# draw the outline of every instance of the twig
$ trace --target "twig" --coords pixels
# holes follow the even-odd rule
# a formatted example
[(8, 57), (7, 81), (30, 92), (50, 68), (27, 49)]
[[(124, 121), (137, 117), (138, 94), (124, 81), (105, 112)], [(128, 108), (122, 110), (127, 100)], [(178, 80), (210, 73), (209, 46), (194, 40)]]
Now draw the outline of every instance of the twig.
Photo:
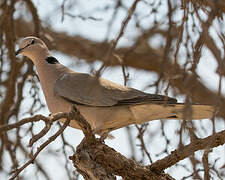
[(41, 121), (41, 120), (45, 122), (53, 122), (58, 120), (62, 118), (66, 118), (68, 117), (68, 113), (64, 113), (60, 112), (58, 113), (53, 115), (49, 117), (46, 117), (42, 115), (36, 115), (32, 117), (28, 118), (25, 118), (21, 120), (20, 121), (13, 124), (9, 124), (1, 126), (0, 127), (0, 133), (16, 128), (17, 128), (23, 125), (28, 123)]
[[(74, 147), (67, 142), (64, 136), (64, 133), (61, 134), (62, 144), (63, 142), (62, 151), (63, 153), (66, 161), (65, 164), (64, 168), (65, 167), (66, 174), (67, 172), (68, 179), (71, 179), (69, 180), (73, 179), (71, 175), (71, 172), (69, 168), (70, 163), (69, 162), (69, 158), (68, 160), (66, 146), (67, 146), (72, 149), (73, 153), (75, 153), (75, 151)], [(57, 124), (58, 124), (61, 129), (62, 125), (58, 122)], [(72, 175), (76, 175), (74, 174), (72, 174)]]
[(42, 137), (50, 130), (51, 126), (51, 122), (47, 122), (45, 128), (42, 129), (39, 133), (35, 135), (30, 139), (29, 144), (30, 147), (37, 141)]
[(131, 17), (133, 14), (136, 8), (137, 4), (140, 0), (135, 0), (135, 1), (132, 5), (128, 12), (128, 14), (124, 21), (122, 22), (122, 26), (120, 30), (120, 32), (115, 41), (112, 42), (112, 45), (109, 50), (106, 56), (106, 60), (105, 61), (100, 68), (96, 73), (97, 78), (99, 76), (101, 72), (104, 68), (107, 63), (111, 61), (112, 57), (112, 55), (118, 43), (118, 42), (123, 35), (126, 27), (131, 18)]
[(208, 156), (210, 152), (210, 151), (208, 148), (206, 151), (205, 149), (202, 159), (204, 170), (204, 180), (210, 180), (210, 169), (208, 160)]
[(137, 127), (139, 126), (137, 125), (134, 126), (136, 127), (138, 131), (138, 135), (137, 137), (139, 140), (141, 144), (140, 145), (142, 152), (146, 154), (151, 164), (153, 162), (151, 156), (146, 147), (146, 145), (144, 141), (144, 134), (146, 130), (146, 126), (147, 128), (146, 124), (142, 124), (144, 125), (141, 125), (141, 127)]
[(211, 148), (219, 146), (224, 144), (225, 140), (225, 130), (222, 131), (214, 134), (205, 138), (201, 139), (197, 139), (193, 142), (188, 145), (182, 147), (177, 149), (177, 150), (171, 152), (171, 154), (166, 157), (162, 159), (157, 161), (148, 167), (151, 169), (152, 169), (156, 170), (160, 172), (167, 168), (172, 166), (178, 162), (188, 157), (196, 152), (196, 151), (201, 150), (208, 148)]
[(71, 120), (71, 119), (69, 116), (68, 118), (61, 128), (52, 136), (44, 143), (39, 147), (38, 147), (36, 152), (28, 162), (24, 164), (21, 168), (17, 169), (15, 173), (10, 179), (11, 180), (15, 179), (19, 174), (22, 171), (28, 166), (32, 163), (33, 163), (36, 158), (41, 151), (49, 144), (55, 140), (65, 129), (69, 124)]
[(25, 124), (32, 122), (36, 122), (41, 120), (46, 121), (48, 121), (48, 118), (44, 117), (46, 116), (40, 115), (35, 115), (35, 116), (28, 118), (24, 118), (26, 119), (21, 120), (18, 122), (12, 124), (8, 124), (1, 126), (0, 127), (0, 133), (4, 132), (2, 131), (7, 131), (12, 129), (17, 128)]
[(35, 25), (34, 27), (35, 35), (38, 36), (39, 36), (40, 32), (41, 26), (40, 20), (37, 12), (37, 8), (35, 6), (32, 1), (28, 0), (25, 0), (26, 4), (32, 15), (34, 24)]
[(15, 128), (18, 128), (23, 125), (32, 122), (36, 122), (41, 120), (45, 122), (46, 124), (45, 128), (32, 138), (29, 143), (29, 146), (32, 146), (34, 142), (35, 142), (45, 135), (49, 130), (51, 126), (52, 122), (56, 121), (60, 119), (64, 118), (68, 119), (66, 121), (60, 129), (44, 143), (39, 147), (38, 146), (37, 150), (34, 155), (31, 155), (31, 159), (21, 167), (15, 171), (15, 174), (9, 179), (11, 180), (15, 179), (19, 174), (21, 172), (28, 166), (32, 163), (34, 163), (34, 161), (38, 155), (45, 147), (56, 139), (64, 130), (69, 124), (71, 120), (72, 119), (76, 120), (85, 135), (87, 142), (91, 142), (96, 141), (95, 137), (93, 133), (90, 125), (80, 113), (78, 109), (74, 106), (73, 105), (72, 111), (68, 113), (62, 113), (62, 112), (46, 117), (42, 115), (36, 115), (32, 117), (28, 118), (26, 118), (20, 121), (13, 124), (8, 125), (4, 125), (0, 127), (0, 132), (4, 132)]

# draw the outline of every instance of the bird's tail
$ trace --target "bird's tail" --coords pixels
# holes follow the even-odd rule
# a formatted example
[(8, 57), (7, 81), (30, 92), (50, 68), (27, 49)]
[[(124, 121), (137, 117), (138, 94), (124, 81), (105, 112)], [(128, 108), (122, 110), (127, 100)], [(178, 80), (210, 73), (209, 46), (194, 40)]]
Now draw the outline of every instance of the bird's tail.
[(189, 108), (184, 104), (171, 104), (167, 105), (157, 104), (141, 104), (143, 105), (138, 105), (130, 107), (130, 108), (132, 112), (135, 117), (136, 121), (135, 123), (143, 123), (147, 121), (159, 119), (175, 119), (180, 120), (185, 119), (189, 120), (190, 119), (205, 119), (212, 118), (213, 116), (214, 110), (213, 106), (207, 105), (196, 105), (198, 104), (193, 105)]
[(81, 112), (91, 125), (94, 130), (97, 134), (100, 134), (133, 124), (142, 124), (149, 121), (153, 120), (166, 119), (171, 119), (180, 120), (184, 119), (188, 120), (193, 119), (207, 119), (213, 117), (214, 110), (213, 106), (205, 105), (192, 105), (188, 109), (185, 104), (166, 104), (168, 105), (160, 104), (148, 104), (143, 104), (123, 106), (101, 107), (91, 107), (85, 106), (80, 109)]
[(194, 120), (197, 119), (208, 119), (213, 117), (214, 111), (214, 107), (209, 105), (202, 105), (194, 104), (189, 108), (184, 104), (176, 104), (174, 110), (178, 120), (179, 119), (189, 118), (189, 117)]

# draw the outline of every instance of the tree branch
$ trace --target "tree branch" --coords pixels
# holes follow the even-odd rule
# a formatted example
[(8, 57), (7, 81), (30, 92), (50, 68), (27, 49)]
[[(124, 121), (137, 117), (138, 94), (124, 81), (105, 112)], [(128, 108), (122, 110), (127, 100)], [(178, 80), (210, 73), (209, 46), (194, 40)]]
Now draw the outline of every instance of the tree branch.
[[(110, 180), (116, 180), (116, 175), (121, 177), (126, 180), (135, 179), (139, 180), (143, 179), (156, 180), (174, 180), (169, 175), (162, 172), (158, 173), (146, 168), (146, 167), (140, 165), (133, 160), (127, 158), (106, 145), (102, 142), (102, 138), (96, 139), (94, 135), (90, 137), (90, 133), (92, 133), (89, 123), (85, 120), (83, 116), (76, 116), (76, 120), (79, 124), (82, 130), (85, 135), (85, 137), (76, 149), (76, 153), (69, 158), (73, 161), (74, 166), (81, 175), (86, 179), (97, 180), (101, 179)], [(76, 113), (79, 110), (75, 110)]]
[(32, 117), (26, 118), (23, 119), (13, 124), (8, 124), (0, 126), (0, 134), (4, 132), (5, 131), (11, 130), (12, 129), (17, 128), (23, 125), (28, 123), (41, 121), (41, 120), (47, 123), (48, 122), (52, 123), (53, 122), (58, 120), (62, 118), (66, 118), (68, 117), (68, 113), (64, 113), (60, 112), (59, 113), (52, 115), (48, 117), (46, 117), (42, 115), (36, 115)]
[(152, 180), (170, 180), (174, 179), (167, 174), (162, 172), (160, 173), (150, 170), (145, 167), (140, 165), (133, 160), (128, 159), (103, 143), (98, 142), (93, 144), (87, 144), (83, 141), (77, 148), (76, 153), (72, 156), (70, 158), (73, 162), (79, 173), (81, 173), (85, 179), (99, 180), (100, 179), (108, 179), (106, 180), (116, 179), (114, 175), (120, 176), (126, 180), (136, 179), (137, 180), (145, 179)]
[(202, 139), (197, 139), (188, 145), (181, 147), (180, 148), (176, 150), (171, 152), (171, 154), (164, 158), (155, 162), (151, 165), (150, 164), (149, 169), (158, 171), (159, 172), (160, 172), (174, 165), (178, 162), (192, 155), (197, 151), (200, 150), (213, 148), (224, 144), (225, 142), (225, 130), (218, 133), (216, 133), (212, 135)]
[(37, 150), (30, 160), (21, 167), (15, 171), (14, 175), (9, 179), (12, 180), (16, 178), (19, 174), (21, 172), (28, 166), (33, 163), (34, 163), (34, 161), (38, 155), (45, 147), (56, 139), (65, 129), (69, 124), (71, 119), (69, 118), (68, 118), (61, 128), (52, 136), (45, 142), (39, 147), (38, 146)]

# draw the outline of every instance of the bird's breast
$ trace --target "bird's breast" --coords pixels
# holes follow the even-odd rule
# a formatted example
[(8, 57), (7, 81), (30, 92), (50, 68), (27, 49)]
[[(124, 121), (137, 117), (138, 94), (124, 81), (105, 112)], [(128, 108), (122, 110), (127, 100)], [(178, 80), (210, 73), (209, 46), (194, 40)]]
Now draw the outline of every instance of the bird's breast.
[(70, 111), (71, 104), (59, 96), (54, 92), (55, 86), (56, 81), (61, 77), (64, 72), (60, 69), (54, 68), (55, 67), (54, 63), (53, 65), (43, 64), (36, 65), (36, 66), (38, 73), (40, 81), (40, 82), (44, 95), (49, 111), (53, 114), (59, 112), (66, 112)]

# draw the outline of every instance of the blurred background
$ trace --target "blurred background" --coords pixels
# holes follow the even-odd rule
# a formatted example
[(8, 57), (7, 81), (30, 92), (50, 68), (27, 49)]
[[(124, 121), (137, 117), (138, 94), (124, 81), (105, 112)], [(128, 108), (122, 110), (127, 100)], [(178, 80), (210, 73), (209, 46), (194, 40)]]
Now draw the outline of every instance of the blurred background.
[[(55, 1), (47, 0), (0, 0), (0, 125), (13, 123), (36, 114), (49, 115), (48, 111), (35, 68), (30, 60), (21, 56), (15, 57), (14, 53), (18, 48), (18, 41), (22, 38), (30, 35), (39, 37), (47, 44), (53, 56), (57, 58), (61, 63), (75, 71), (94, 74), (104, 62), (107, 66), (102, 72), (102, 77), (118, 83), (151, 93), (166, 95), (177, 98), (179, 102), (210, 104), (216, 107), (217, 115), (211, 119), (191, 121), (157, 120), (141, 125), (134, 125), (113, 131), (112, 135), (116, 138), (106, 140), (106, 144), (126, 156), (144, 165), (148, 165), (166, 156), (172, 151), (193, 141), (193, 137), (203, 138), (225, 129), (224, 117), (225, 99), (224, 72), (225, 23), (224, 18), (225, 4), (223, 0), (212, 1), (168, 0), (142, 0), (138, 2), (126, 27), (125, 21), (134, 2), (133, 0), (85, 0), (59, 0)], [(18, 179), (52, 179), (56, 180), (67, 179), (82, 179), (69, 159), (84, 136), (81, 131), (67, 127), (63, 134), (41, 152), (33, 164), (29, 166), (19, 175)], [(35, 122), (0, 134), (0, 179), (9, 179), (15, 169), (26, 163), (37, 148), (59, 129), (60, 125), (56, 123), (52, 126), (50, 132), (31, 147), (28, 147), (30, 138), (39, 132), (45, 125), (41, 122)], [(188, 158), (167, 169), (166, 172), (176, 179), (225, 179), (225, 149), (223, 145), (212, 149), (198, 151)], [(208, 176), (204, 173), (206, 167), (209, 171)], [(108, 54), (113, 45), (116, 45), (112, 52)], [(121, 36), (122, 28), (125, 27), (124, 31)], [(208, 160), (203, 163), (203, 157)]]

